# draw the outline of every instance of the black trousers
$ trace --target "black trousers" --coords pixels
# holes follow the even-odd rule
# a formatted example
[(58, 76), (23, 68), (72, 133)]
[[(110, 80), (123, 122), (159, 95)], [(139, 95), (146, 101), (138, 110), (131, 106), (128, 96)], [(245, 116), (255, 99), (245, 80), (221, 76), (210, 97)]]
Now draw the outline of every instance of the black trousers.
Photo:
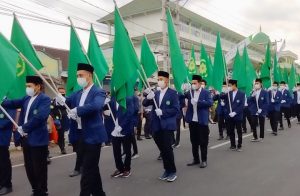
[(64, 130), (61, 129), (57, 129), (58, 135), (58, 145), (61, 151), (63, 151), (65, 148), (65, 139), (64, 132), (65, 134)]
[(153, 138), (160, 151), (161, 156), (163, 161), (163, 165), (165, 170), (168, 174), (177, 172), (176, 171), (176, 168), (175, 163), (173, 150), (172, 146), (173, 140), (173, 131), (171, 130), (160, 130), (158, 131), (153, 133)]
[(138, 113), (137, 127), (136, 125), (137, 129), (137, 138), (141, 137), (142, 126), (142, 122), (143, 118), (141, 114), (142, 113)]
[(151, 119), (152, 121), (151, 116), (151, 112), (145, 112), (144, 115), (145, 119), (145, 123), (144, 128), (145, 137), (149, 137), (152, 133), (151, 132)]
[(280, 116), (280, 112), (278, 111), (272, 111), (270, 112), (269, 113), (270, 123), (272, 131), (276, 133), (277, 133), (278, 125), (279, 118)]
[(83, 152), (83, 142), (84, 144), (83, 138), (80, 138), (79, 140), (74, 143), (72, 143), (73, 149), (73, 150), (76, 154), (76, 161), (74, 170), (77, 171), (81, 171), (82, 166), (83, 162), (84, 153)]
[[(223, 115), (218, 115), (218, 122), (219, 136), (223, 137), (224, 133), (223, 135), (224, 129), (226, 129), (226, 125), (225, 118)], [(229, 135), (228, 132), (227, 130), (227, 135)]]
[(196, 122), (192, 122), (189, 124), (190, 134), (190, 139), (192, 146), (192, 152), (194, 160), (194, 162), (200, 162), (199, 153), (199, 147), (200, 145), (201, 157), (202, 162), (207, 162), (207, 149), (208, 145), (209, 129), (207, 125), (200, 125), (200, 124)]
[(242, 125), (241, 127), (242, 121), (239, 121), (232, 118), (228, 118), (227, 121), (227, 126), (230, 137), (231, 147), (232, 147), (236, 148), (235, 133), (235, 129), (237, 129), (238, 140), (238, 144), (237, 147), (240, 148), (242, 147)]
[(0, 187), (5, 187), (9, 188), (12, 187), (12, 181), (11, 183), (12, 175), (12, 168), (9, 151), (9, 147), (7, 146), (0, 146)]
[(133, 133), (131, 138), (131, 142), (133, 150), (133, 154), (138, 154), (138, 150), (137, 143), (135, 136), (135, 134)]
[(295, 107), (295, 113), (299, 123), (300, 121), (300, 104), (296, 104)]
[(103, 192), (102, 182), (99, 169), (99, 164), (101, 149), (101, 144), (91, 144), (83, 143), (83, 149), (84, 157), (83, 155), (82, 174), (80, 184), (81, 187), (80, 196), (104, 196), (106, 195), (104, 191)]
[(257, 126), (258, 124), (256, 123), (259, 123), (260, 131), (260, 138), (264, 138), (264, 134), (265, 122), (265, 117), (263, 116), (252, 115), (251, 120), (252, 118), (251, 123), (251, 125), (253, 133), (253, 137), (256, 139), (258, 138), (257, 133)]
[[(115, 162), (116, 167), (120, 172), (129, 171), (131, 170), (131, 144), (132, 136), (130, 135), (122, 137), (112, 137), (113, 151)], [(123, 147), (123, 151), (125, 154), (125, 159), (123, 163), (122, 156), (122, 145)]]
[(179, 145), (180, 141), (180, 137), (181, 125), (181, 119), (183, 118), (180, 118), (176, 119), (177, 126), (176, 133), (174, 132), (173, 140), (173, 144), (175, 145)]
[(251, 130), (252, 128), (252, 126), (251, 126), (252, 122), (251, 114), (247, 106), (245, 109), (244, 107), (243, 115), (242, 130), (245, 132), (247, 132), (247, 119), (248, 121), (248, 122), (251, 127)]
[(291, 124), (290, 120), (291, 114), (290, 108), (288, 107), (281, 107), (280, 116), (279, 121), (280, 127), (283, 127), (283, 115), (282, 115), (283, 113), (285, 118), (286, 118), (288, 126), (292, 125)]
[(35, 147), (29, 146), (29, 145), (26, 138), (23, 138), (22, 144), (23, 148), (24, 162), (26, 173), (29, 181), (32, 187), (33, 192), (34, 196), (43, 196), (47, 195), (48, 190), (47, 187), (47, 176), (48, 172), (47, 157), (48, 146), (41, 146)]

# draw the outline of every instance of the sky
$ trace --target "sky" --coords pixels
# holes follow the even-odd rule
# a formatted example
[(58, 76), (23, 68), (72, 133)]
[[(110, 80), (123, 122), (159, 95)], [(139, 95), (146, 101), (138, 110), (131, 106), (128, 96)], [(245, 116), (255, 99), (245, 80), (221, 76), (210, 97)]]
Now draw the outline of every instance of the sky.
[[(105, 43), (108, 39), (106, 26), (95, 21), (114, 10), (114, 5), (112, 0), (0, 0), (0, 31), (8, 38), (10, 38), (12, 19), (12, 13), (15, 12), (19, 19), (26, 33), (33, 44), (36, 44), (65, 49), (69, 49), (69, 37), (70, 31), (69, 27), (64, 25), (69, 24), (68, 16), (70, 16), (75, 26), (86, 29), (90, 28), (92, 22), (95, 29), (100, 43)], [(259, 32), (260, 25), (263, 32), (269, 35), (272, 41), (286, 39), (286, 50), (290, 50), (300, 56), (300, 39), (298, 38), (300, 30), (300, 0), (290, 0), (286, 1), (278, 0), (179, 0), (180, 5), (219, 24), (235, 31), (245, 36)], [(77, 30), (83, 44), (85, 48), (88, 43), (89, 32), (86, 30)], [(118, 6), (121, 7), (132, 0), (116, 0)], [(50, 24), (49, 21), (55, 21), (56, 24)], [(49, 20), (46, 24), (44, 19)], [(42, 19), (43, 22), (37, 21)], [(278, 43), (279, 47), (282, 43)]]

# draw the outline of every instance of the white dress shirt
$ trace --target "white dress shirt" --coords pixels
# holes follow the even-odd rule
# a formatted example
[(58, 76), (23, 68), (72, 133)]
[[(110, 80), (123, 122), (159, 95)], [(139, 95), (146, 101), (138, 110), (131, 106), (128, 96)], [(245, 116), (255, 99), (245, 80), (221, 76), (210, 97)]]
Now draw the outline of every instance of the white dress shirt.
[(234, 91), (232, 91), (232, 101), (236, 100), (235, 99), (236, 93), (237, 95), (238, 90)]
[[(90, 90), (93, 86), (93, 83), (92, 85), (85, 89), (83, 89), (79, 104), (79, 106), (83, 106), (84, 104), (88, 94)], [(77, 119), (78, 129), (82, 129), (82, 124), (81, 119), (79, 116)]]
[(300, 104), (300, 91), (298, 89), (297, 94), (297, 104)]
[(259, 98), (261, 91), (261, 89), (260, 89), (256, 91), (256, 102), (258, 103)]
[(36, 96), (31, 97), (28, 103), (25, 115), (24, 124), (28, 122), (28, 118), (29, 112), (30, 109), (32, 104), (38, 95), (34, 95)]
[[(193, 116), (192, 121), (194, 122), (198, 122), (197, 106), (197, 105), (196, 103), (194, 106), (193, 104)], [(201, 92), (201, 88), (198, 90), (194, 91), (194, 100), (195, 98), (198, 102), (199, 98)]]
[(159, 108), (160, 106), (162, 101), (165, 94), (168, 89), (168, 87), (164, 88), (166, 89), (162, 89), (160, 90), (159, 101)]

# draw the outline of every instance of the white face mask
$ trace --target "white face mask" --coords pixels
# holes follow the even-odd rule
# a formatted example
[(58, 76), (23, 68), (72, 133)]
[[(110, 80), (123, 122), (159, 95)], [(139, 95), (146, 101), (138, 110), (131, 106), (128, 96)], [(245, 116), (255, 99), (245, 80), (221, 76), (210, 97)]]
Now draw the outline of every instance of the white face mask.
[(164, 89), (166, 85), (164, 81), (163, 80), (159, 80), (161, 81), (158, 81), (158, 86), (162, 89)]
[(205, 87), (205, 85), (201, 85), (200, 87), (204, 89)]
[(283, 86), (282, 84), (280, 87), (280, 90), (284, 90), (285, 88), (284, 84)]
[(196, 84), (192, 84), (192, 89), (194, 90), (198, 90), (198, 88)]
[(277, 86), (273, 86), (272, 89), (273, 91), (277, 91)]
[(228, 87), (228, 91), (232, 91), (232, 87)]
[(300, 91), (300, 87), (298, 87), (300, 86), (296, 87), (297, 91)]
[(156, 89), (158, 91), (162, 90), (161, 89), (161, 87), (157, 86)]
[(259, 90), (261, 87), (261, 85), (259, 84), (255, 84), (254, 86), (256, 90)]
[(77, 78), (77, 82), (80, 87), (85, 88), (88, 84), (86, 78)]
[(224, 94), (227, 90), (227, 87), (222, 87), (222, 91)]
[(29, 96), (33, 97), (35, 93), (33, 88), (29, 87), (27, 87), (26, 90), (26, 94)]

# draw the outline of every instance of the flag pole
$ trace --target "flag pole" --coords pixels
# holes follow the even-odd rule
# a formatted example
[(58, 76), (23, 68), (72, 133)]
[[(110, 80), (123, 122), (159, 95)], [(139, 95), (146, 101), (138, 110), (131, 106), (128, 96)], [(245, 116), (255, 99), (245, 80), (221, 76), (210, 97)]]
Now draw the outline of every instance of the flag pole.
[[(227, 88), (229, 87), (228, 76), (227, 77), (228, 69), (226, 65), (225, 66), (225, 61), (224, 64), (223, 62), (224, 66), (225, 77)], [(229, 105), (230, 113), (232, 112), (232, 107), (230, 97), (229, 91), (227, 94), (228, 96), (228, 101)]]
[(7, 117), (14, 125), (14, 126), (18, 128), (19, 127), (17, 123), (15, 121), (8, 113), (3, 107), (4, 106), (0, 105), (0, 108), (2, 111)]

